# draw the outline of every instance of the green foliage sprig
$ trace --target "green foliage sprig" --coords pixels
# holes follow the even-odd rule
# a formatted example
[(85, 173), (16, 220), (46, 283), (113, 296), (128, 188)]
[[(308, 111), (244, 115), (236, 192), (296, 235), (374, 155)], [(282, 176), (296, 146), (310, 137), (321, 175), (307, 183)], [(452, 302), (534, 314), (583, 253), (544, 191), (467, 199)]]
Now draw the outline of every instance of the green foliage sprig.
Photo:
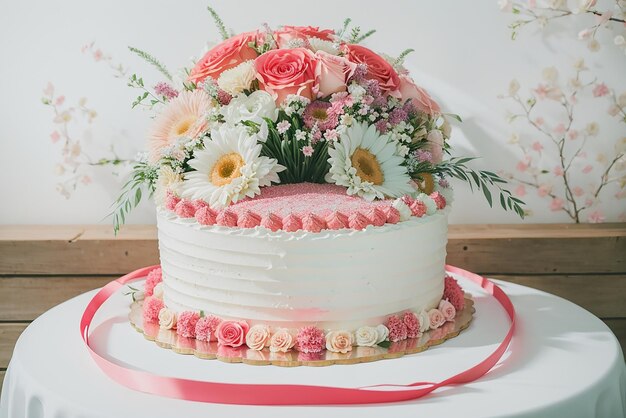
[(120, 195), (113, 204), (113, 211), (107, 216), (111, 216), (113, 220), (115, 234), (117, 234), (121, 225), (125, 223), (126, 217), (132, 210), (138, 206), (145, 194), (144, 191), (147, 191), (150, 197), (154, 194), (155, 189), (158, 176), (156, 167), (150, 165), (146, 162), (138, 162), (134, 165), (128, 181), (124, 184)]
[(218, 30), (223, 40), (227, 40), (230, 36), (222, 20), (218, 14), (212, 7), (208, 6), (207, 5), (207, 9), (211, 15)]
[(464, 164), (476, 158), (470, 157), (464, 158), (453, 158), (433, 166), (430, 172), (459, 179), (468, 183), (473, 192), (474, 187), (481, 191), (491, 208), (493, 205), (493, 198), (490, 188), (495, 187), (499, 193), (499, 199), (501, 207), (505, 210), (514, 210), (522, 219), (526, 215), (523, 208), (524, 202), (513, 196), (510, 191), (502, 187), (503, 184), (507, 184), (508, 182), (495, 173), (488, 171), (475, 171)]
[(164, 104), (165, 102), (159, 98), (145, 87), (144, 83), (143, 78), (139, 77), (135, 74), (132, 74), (130, 77), (127, 85), (130, 87), (142, 90), (142, 93), (132, 102), (131, 107), (134, 108), (138, 106), (142, 106), (147, 107), (151, 109), (157, 104)]
[(167, 69), (164, 64), (163, 64), (153, 56), (150, 54), (137, 48), (129, 46), (129, 50), (137, 55), (153, 66), (170, 81), (172, 81), (172, 75)]

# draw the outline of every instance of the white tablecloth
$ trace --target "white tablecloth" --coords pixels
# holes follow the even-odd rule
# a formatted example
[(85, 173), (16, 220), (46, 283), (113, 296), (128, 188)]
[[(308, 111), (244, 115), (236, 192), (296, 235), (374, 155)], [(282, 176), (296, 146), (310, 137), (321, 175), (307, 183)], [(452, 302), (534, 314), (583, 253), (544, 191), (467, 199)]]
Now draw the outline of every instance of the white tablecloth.
[[(623, 417), (626, 413), (626, 368), (620, 347), (615, 337), (602, 321), (581, 308), (563, 299), (519, 285), (498, 282), (511, 298), (518, 313), (517, 331), (509, 351), (496, 368), (482, 378), (467, 385), (441, 389), (419, 400), (390, 404), (345, 406), (285, 407), (268, 407), (207, 404), (163, 398), (130, 390), (115, 383), (100, 371), (85, 349), (79, 335), (78, 324), (82, 311), (94, 293), (90, 292), (55, 307), (32, 323), (20, 337), (6, 375), (0, 402), (0, 417), (58, 418), (91, 417), (255, 417), (390, 417), (530, 417)], [(454, 339), (417, 355), (365, 364), (316, 368), (304, 367), (290, 368), (229, 364), (180, 355), (157, 347), (131, 328), (127, 321), (128, 299), (118, 293), (104, 305), (94, 322), (90, 339), (96, 351), (128, 366), (148, 370), (159, 374), (205, 380), (246, 383), (294, 383), (357, 387), (373, 384), (441, 380), (473, 365), (490, 353), (498, 344), (508, 327), (508, 320), (499, 304), (475, 285), (462, 280), (462, 285), (475, 296), (477, 313), (470, 328)]]

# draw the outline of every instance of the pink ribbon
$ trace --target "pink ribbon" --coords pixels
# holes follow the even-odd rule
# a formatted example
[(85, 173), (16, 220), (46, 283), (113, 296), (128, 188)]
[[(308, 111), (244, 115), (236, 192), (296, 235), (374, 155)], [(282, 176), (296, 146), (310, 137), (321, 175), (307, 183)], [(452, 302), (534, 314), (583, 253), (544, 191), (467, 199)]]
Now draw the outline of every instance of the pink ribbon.
[(138, 391), (171, 398), (193, 401), (229, 404), (252, 405), (308, 405), (385, 403), (418, 399), (441, 387), (469, 383), (481, 377), (494, 367), (505, 352), (513, 336), (515, 324), (515, 309), (510, 299), (497, 285), (485, 278), (453, 266), (446, 266), (446, 270), (478, 284), (501, 304), (511, 320), (511, 325), (504, 339), (489, 356), (474, 366), (440, 382), (416, 382), (404, 385), (386, 384), (364, 387), (346, 388), (326, 386), (277, 384), (240, 384), (193, 380), (156, 375), (145, 371), (130, 369), (110, 361), (94, 351), (89, 344), (89, 327), (97, 311), (108, 298), (123, 286), (146, 276), (157, 265), (137, 270), (107, 284), (94, 296), (85, 309), (80, 324), (81, 335), (91, 356), (104, 373), (119, 384)]

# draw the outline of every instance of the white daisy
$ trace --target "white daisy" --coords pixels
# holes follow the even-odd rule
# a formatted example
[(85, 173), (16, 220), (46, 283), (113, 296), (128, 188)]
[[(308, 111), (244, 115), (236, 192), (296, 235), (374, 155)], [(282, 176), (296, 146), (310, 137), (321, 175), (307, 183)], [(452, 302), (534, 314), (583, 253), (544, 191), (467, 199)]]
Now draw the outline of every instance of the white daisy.
[(260, 193), (260, 187), (268, 186), (272, 183), (280, 183), (278, 173), (286, 169), (275, 160), (260, 155), (262, 146), (256, 142), (255, 138), (250, 136), (244, 128), (223, 126), (211, 132), (211, 140), (207, 141), (204, 149), (195, 152), (194, 158), (190, 160), (189, 165), (195, 170), (185, 174), (185, 179), (183, 183), (183, 196), (192, 199), (198, 199), (206, 201), (211, 207), (222, 208), (245, 197), (252, 197)]
[(370, 201), (376, 198), (393, 197), (399, 197), (413, 192), (410, 182), (410, 177), (405, 166), (402, 165), (404, 159), (398, 154), (396, 144), (386, 135), (381, 135), (374, 125), (368, 125), (364, 123), (355, 123), (342, 133), (339, 142), (334, 144), (334, 148), (329, 148), (329, 162), (331, 166), (330, 170), (326, 177), (327, 182), (348, 187), (347, 194), (352, 195), (356, 194)]

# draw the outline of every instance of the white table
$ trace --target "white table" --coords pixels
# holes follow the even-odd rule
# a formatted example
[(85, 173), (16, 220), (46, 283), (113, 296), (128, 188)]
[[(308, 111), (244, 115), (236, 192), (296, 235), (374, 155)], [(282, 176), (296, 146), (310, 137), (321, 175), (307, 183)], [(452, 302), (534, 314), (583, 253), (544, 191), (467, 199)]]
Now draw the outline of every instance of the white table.
[[(370, 417), (481, 417), (485, 416), (598, 417), (623, 417), (626, 413), (626, 368), (620, 347), (615, 337), (602, 321), (581, 308), (561, 298), (519, 285), (497, 281), (511, 298), (517, 310), (518, 324), (514, 339), (504, 359), (487, 375), (471, 384), (442, 389), (417, 401), (366, 406), (264, 407), (196, 403), (158, 397), (130, 390), (115, 383), (101, 372), (86, 351), (78, 331), (79, 317), (94, 291), (81, 295), (52, 309), (33, 322), (20, 337), (6, 375), (0, 402), (0, 417), (116, 417), (189, 417), (198, 416), (221, 417)], [(470, 328), (456, 338), (420, 354), (366, 364), (317, 368), (286, 368), (224, 363), (180, 355), (157, 347), (131, 328), (127, 321), (128, 299), (119, 294), (114, 295), (102, 308), (93, 324), (90, 340), (96, 351), (126, 365), (165, 375), (226, 382), (249, 383), (293, 383), (355, 387), (383, 383), (404, 383), (440, 380), (475, 364), (495, 348), (508, 328), (508, 319), (497, 302), (472, 283), (462, 281), (463, 287), (475, 295), (477, 314)]]

